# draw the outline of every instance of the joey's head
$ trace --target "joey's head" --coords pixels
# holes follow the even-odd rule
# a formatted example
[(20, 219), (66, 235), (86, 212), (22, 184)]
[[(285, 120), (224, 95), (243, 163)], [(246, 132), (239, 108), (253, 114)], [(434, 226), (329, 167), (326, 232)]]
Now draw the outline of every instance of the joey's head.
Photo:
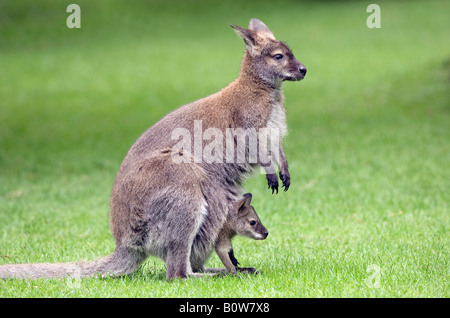
[(250, 21), (248, 30), (234, 25), (230, 25), (244, 41), (246, 46), (246, 54), (244, 62), (251, 65), (246, 65), (251, 73), (254, 74), (264, 81), (271, 84), (276, 85), (286, 80), (293, 81), (297, 81), (302, 80), (305, 76), (307, 71), (304, 65), (295, 58), (290, 48), (283, 42), (276, 40), (273, 34), (264, 23), (257, 19), (253, 18)]
[(233, 229), (238, 235), (248, 237), (257, 240), (264, 240), (268, 235), (268, 231), (261, 222), (253, 207), (250, 205), (252, 197), (251, 193), (246, 193), (243, 198), (235, 203), (234, 208), (231, 214), (230, 219), (231, 217), (230, 223)]

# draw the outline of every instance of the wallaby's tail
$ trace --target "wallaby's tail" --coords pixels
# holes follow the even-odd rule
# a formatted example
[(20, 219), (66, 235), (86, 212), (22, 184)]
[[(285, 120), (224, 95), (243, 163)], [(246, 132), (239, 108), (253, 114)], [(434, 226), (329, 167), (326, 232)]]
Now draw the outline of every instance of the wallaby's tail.
[(86, 277), (98, 275), (103, 276), (120, 276), (132, 273), (137, 269), (144, 259), (143, 255), (134, 251), (122, 249), (117, 249), (114, 253), (94, 261), (82, 262), (58, 263), (15, 264), (0, 266), (0, 278), (8, 279), (33, 279), (44, 278), (77, 277)]

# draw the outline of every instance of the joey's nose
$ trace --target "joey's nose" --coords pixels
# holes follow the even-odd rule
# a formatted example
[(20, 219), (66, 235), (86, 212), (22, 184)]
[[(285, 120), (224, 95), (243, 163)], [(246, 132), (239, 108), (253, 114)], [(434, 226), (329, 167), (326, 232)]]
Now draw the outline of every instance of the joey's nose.
[(307, 68), (306, 70), (305, 65), (304, 67), (303, 65), (299, 67), (299, 71), (304, 75), (306, 75), (307, 71)]

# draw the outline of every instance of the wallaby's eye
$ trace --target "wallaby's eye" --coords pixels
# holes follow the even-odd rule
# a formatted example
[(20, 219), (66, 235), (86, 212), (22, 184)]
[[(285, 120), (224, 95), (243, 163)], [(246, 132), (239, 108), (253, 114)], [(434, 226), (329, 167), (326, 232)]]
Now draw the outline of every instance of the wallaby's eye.
[(255, 220), (250, 220), (250, 222), (249, 222), (251, 226), (253, 226), (257, 223), (256, 222)]
[(276, 54), (272, 57), (276, 60), (280, 60), (283, 59), (284, 56), (281, 54)]

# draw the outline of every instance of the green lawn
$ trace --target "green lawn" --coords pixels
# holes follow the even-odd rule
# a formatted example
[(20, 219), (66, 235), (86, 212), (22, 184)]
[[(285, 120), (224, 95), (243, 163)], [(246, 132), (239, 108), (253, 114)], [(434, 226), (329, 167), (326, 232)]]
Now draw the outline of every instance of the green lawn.
[[(250, 18), (257, 17), (266, 23), (279, 39), (287, 42), (308, 71), (305, 81), (284, 84), (289, 132), (284, 144), (291, 170), (291, 186), (288, 192), (271, 195), (263, 175), (257, 174), (246, 183), (246, 191), (253, 193), (253, 205), (270, 234), (264, 242), (236, 238), (234, 244), (237, 258), (243, 266), (254, 266), (262, 271), (262, 275), (166, 282), (164, 263), (152, 257), (132, 276), (115, 279), (0, 281), (0, 297), (449, 297), (450, 107), (449, 1), (377, 1), (381, 8), (381, 29), (369, 29), (366, 25), (368, 1), (261, 1), (242, 4), (225, 0), (212, 5), (201, 1), (180, 1), (175, 5), (160, 1), (75, 1), (81, 7), (81, 29), (68, 29), (66, 7), (74, 1), (6, 1), (0, 3), (0, 264), (89, 260), (111, 253), (114, 248), (108, 221), (109, 197), (115, 175), (128, 149), (144, 130), (172, 109), (219, 90), (237, 77), (244, 44), (227, 24), (247, 25)], [(212, 267), (222, 266), (215, 254), (207, 264)]]

